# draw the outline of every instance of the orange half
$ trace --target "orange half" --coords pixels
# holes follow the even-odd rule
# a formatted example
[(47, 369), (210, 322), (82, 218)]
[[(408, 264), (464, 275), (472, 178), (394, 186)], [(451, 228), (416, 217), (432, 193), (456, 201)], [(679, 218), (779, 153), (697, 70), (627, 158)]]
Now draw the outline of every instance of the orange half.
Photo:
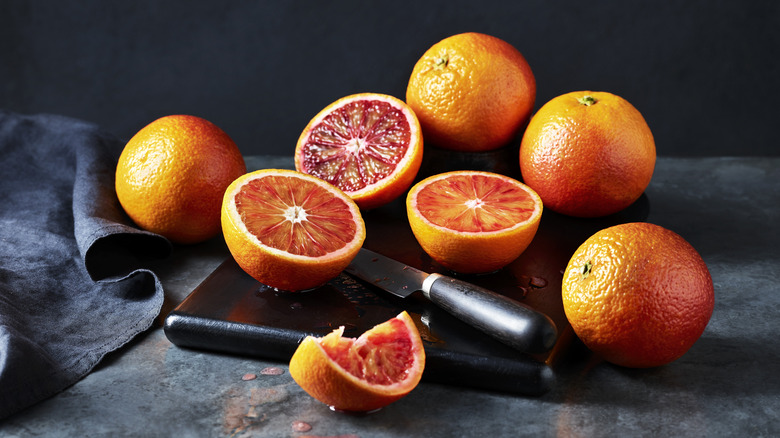
[(295, 167), (299, 171), (316, 176), (338, 187), (346, 193), (363, 209), (375, 208), (396, 199), (410, 187), (421, 165), (423, 146), (420, 124), (412, 109), (402, 101), (392, 96), (375, 93), (362, 93), (344, 97), (330, 104), (314, 117), (304, 129), (297, 143), (295, 154)]
[(309, 289), (323, 284), (340, 273), (357, 254), (365, 238), (365, 227), (358, 206), (339, 189), (315, 177), (291, 170), (266, 169), (250, 173), (236, 179), (227, 189), (224, 196), (221, 216), (223, 232), (229, 250), (242, 269), (263, 284), (283, 290), (295, 291)]
[(529, 187), (510, 177), (489, 172), (471, 171), (455, 171), (432, 176), (416, 184), (407, 195), (407, 214), (413, 233), (423, 249), (432, 258), (447, 268), (460, 273), (481, 273), (494, 271), (505, 266), (514, 260), (528, 247), (535, 235), (541, 218), (543, 207), (540, 197)]

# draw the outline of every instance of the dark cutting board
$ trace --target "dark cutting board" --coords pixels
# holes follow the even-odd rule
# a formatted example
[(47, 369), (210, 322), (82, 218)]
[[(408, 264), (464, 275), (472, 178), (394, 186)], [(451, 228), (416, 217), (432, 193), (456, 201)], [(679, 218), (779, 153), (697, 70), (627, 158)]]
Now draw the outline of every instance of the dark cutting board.
[[(491, 274), (460, 276), (448, 271), (430, 259), (418, 245), (408, 225), (403, 198), (388, 205), (362, 213), (368, 230), (365, 247), (425, 271), (452, 275), (511, 297), (544, 313), (556, 323), (559, 334), (555, 347), (547, 354), (529, 355), (508, 347), (456, 319), (423, 298), (418, 292), (404, 301), (344, 273), (318, 289), (300, 293), (279, 292), (252, 279), (230, 258), (209, 275), (166, 319), (164, 329), (169, 340), (178, 346), (205, 349), (287, 362), (305, 335), (321, 336), (340, 326), (345, 326), (345, 336), (355, 337), (406, 309), (415, 321), (424, 342), (427, 360), (423, 378), (428, 381), (537, 396), (550, 389), (554, 382), (556, 370), (574, 338), (564, 314), (560, 297), (562, 273), (575, 249), (588, 237), (601, 228), (623, 222), (642, 220), (648, 212), (648, 202), (645, 197), (618, 215), (596, 220), (570, 218), (545, 210), (537, 235), (527, 250), (515, 262)], [(447, 162), (454, 168), (495, 171), (517, 177), (501, 153), (462, 155), (439, 151), (434, 163)], [(430, 157), (419, 177), (451, 169), (432, 165)]]

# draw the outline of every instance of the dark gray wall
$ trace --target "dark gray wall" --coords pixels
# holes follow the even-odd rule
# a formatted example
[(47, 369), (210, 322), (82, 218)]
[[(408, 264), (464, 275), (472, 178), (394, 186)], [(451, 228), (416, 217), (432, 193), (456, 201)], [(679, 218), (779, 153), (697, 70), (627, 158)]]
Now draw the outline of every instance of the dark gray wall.
[(373, 91), (404, 97), (406, 84), (414, 63), (428, 47), (446, 36), (466, 31), (477, 31), (499, 36), (517, 47), (527, 58), (538, 80), (537, 108), (556, 95), (583, 89), (615, 92), (633, 103), (645, 116), (654, 133), (659, 154), (669, 156), (736, 155), (779, 155), (780, 149), (775, 133), (778, 113), (780, 49), (780, 1), (704, 1), (434, 1), (92, 1), (88, 2), (0, 0), (0, 108), (23, 113), (56, 113), (91, 121), (126, 139), (148, 122), (166, 114), (187, 113), (210, 119), (230, 134), (245, 154), (291, 154), (301, 130), (313, 115), (333, 100), (354, 92)]

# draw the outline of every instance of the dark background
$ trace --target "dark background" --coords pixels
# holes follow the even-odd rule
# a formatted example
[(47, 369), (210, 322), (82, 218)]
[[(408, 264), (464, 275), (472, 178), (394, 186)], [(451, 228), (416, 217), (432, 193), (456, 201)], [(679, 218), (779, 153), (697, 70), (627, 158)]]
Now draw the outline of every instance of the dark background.
[(577, 90), (609, 91), (627, 99), (644, 114), (655, 136), (658, 153), (665, 156), (780, 155), (777, 137), (780, 68), (780, 1), (756, 1), (481, 1), (93, 1), (87, 2), (0, 0), (0, 108), (26, 114), (53, 113), (88, 120), (125, 140), (155, 118), (179, 112), (201, 116), (223, 128), (246, 154), (291, 155), (301, 130), (320, 109), (340, 97), (365, 90), (403, 97), (412, 66), (428, 47), (447, 36), (467, 31), (488, 33), (508, 41), (524, 54), (537, 77), (537, 108), (555, 96)]

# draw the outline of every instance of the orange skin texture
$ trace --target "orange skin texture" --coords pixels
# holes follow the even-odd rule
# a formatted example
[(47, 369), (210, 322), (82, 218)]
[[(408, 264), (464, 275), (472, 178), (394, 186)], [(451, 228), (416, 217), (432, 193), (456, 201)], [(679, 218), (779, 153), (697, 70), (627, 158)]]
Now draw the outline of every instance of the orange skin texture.
[[(508, 177), (485, 172), (465, 171), (455, 171), (429, 177), (415, 185), (409, 192), (406, 203), (408, 220), (414, 235), (420, 245), (429, 256), (443, 266), (453, 271), (465, 274), (484, 273), (498, 270), (515, 260), (530, 244), (535, 236), (541, 219), (543, 207), (541, 199), (531, 190), (529, 194), (532, 201), (539, 209), (522, 224), (512, 223), (510, 227), (488, 232), (465, 232), (454, 228), (457, 223), (446, 226), (438, 226), (427, 219), (420, 211), (426, 209), (418, 203), (420, 193), (428, 183), (443, 176), (478, 175), (499, 178), (526, 188), (523, 184)], [(462, 214), (466, 209), (457, 210), (449, 209), (438, 212), (440, 217), (450, 218)]]
[[(539, 193), (548, 208), (562, 214), (579, 217), (601, 217), (621, 211), (637, 200), (648, 186), (653, 174), (656, 158), (655, 143), (650, 129), (639, 111), (623, 98), (607, 92), (580, 91), (564, 94), (549, 101), (531, 119), (522, 138), (519, 159), (523, 181)], [(590, 95), (597, 100), (591, 105), (583, 105), (577, 100)]]
[[(251, 276), (265, 285), (285, 291), (299, 291), (311, 289), (322, 285), (342, 272), (355, 256), (361, 247), (366, 235), (365, 225), (356, 204), (345, 194), (338, 189), (311, 176), (290, 170), (266, 169), (249, 173), (235, 180), (225, 191), (221, 213), (221, 220), (223, 235), (229, 250), (240, 267)], [(311, 180), (315, 180), (324, 185), (350, 209), (354, 223), (351, 239), (341, 250), (318, 257), (295, 256), (285, 252), (276, 251), (263, 244), (253, 235), (249, 233), (236, 212), (234, 198), (237, 188), (248, 180), (269, 174), (294, 176)]]
[(406, 100), (418, 116), (427, 142), (446, 149), (473, 152), (494, 150), (509, 143), (530, 117), (536, 97), (536, 82), (528, 62), (518, 50), (507, 42), (493, 36), (472, 32), (451, 36), (435, 44), (424, 53), (414, 67), (407, 87)]
[[(375, 93), (360, 93), (343, 97), (330, 104), (318, 113), (307, 125), (302, 132), (297, 143), (294, 158), (296, 170), (314, 175), (323, 179), (340, 188), (354, 200), (360, 208), (366, 210), (376, 208), (392, 201), (401, 196), (412, 184), (421, 166), (423, 154), (423, 136), (419, 121), (413, 110), (404, 102), (392, 96)], [(380, 99), (405, 112), (408, 123), (409, 133), (409, 142), (406, 152), (401, 160), (393, 165), (393, 169), (391, 173), (382, 179), (359, 190), (350, 190), (343, 186), (333, 174), (340, 169), (334, 168), (329, 169), (331, 173), (321, 174), (314, 170), (308, 160), (310, 154), (308, 150), (313, 130), (321, 125), (324, 118), (352, 101)], [(344, 154), (344, 158), (362, 160), (367, 167), (371, 167), (366, 161), (371, 159), (364, 142), (362, 148), (355, 154)], [(381, 139), (377, 138), (375, 143), (388, 143)], [(345, 162), (339, 158), (340, 164)]]
[[(316, 399), (338, 410), (357, 412), (369, 412), (386, 406), (405, 396), (415, 388), (421, 379), (425, 364), (425, 353), (419, 333), (414, 323), (406, 312), (402, 312), (399, 316), (368, 331), (363, 335), (386, 333), (390, 336), (399, 322), (404, 326), (403, 330), (408, 337), (410, 355), (414, 357), (414, 363), (403, 370), (392, 370), (401, 372), (402, 381), (387, 385), (375, 384), (354, 375), (329, 356), (328, 351), (335, 352), (339, 355), (345, 355), (355, 339), (341, 337), (341, 331), (337, 330), (322, 338), (306, 337), (298, 347), (291, 359), (289, 369), (291, 376), (306, 392)], [(367, 363), (368, 367), (383, 365), (380, 361), (378, 365)], [(358, 363), (352, 362), (348, 364), (359, 367)]]
[[(695, 249), (679, 235), (665, 228), (647, 223), (628, 223), (601, 230), (585, 241), (574, 253), (565, 272), (562, 284), (562, 296), (565, 313), (575, 332), (586, 346), (609, 362), (625, 367), (640, 368), (655, 367), (669, 363), (684, 355), (702, 334), (712, 314), (714, 306), (714, 288), (711, 276), (704, 261)], [(590, 264), (590, 273), (583, 275), (585, 264)]]
[(229, 136), (217, 126), (201, 118), (187, 115), (171, 115), (155, 120), (135, 134), (126, 145), (119, 159), (116, 172), (116, 192), (121, 205), (133, 221), (141, 228), (162, 235), (175, 243), (186, 244), (197, 243), (216, 236), (220, 230), (220, 211), (223, 192), (233, 180), (246, 173), (245, 163), (239, 149)]

